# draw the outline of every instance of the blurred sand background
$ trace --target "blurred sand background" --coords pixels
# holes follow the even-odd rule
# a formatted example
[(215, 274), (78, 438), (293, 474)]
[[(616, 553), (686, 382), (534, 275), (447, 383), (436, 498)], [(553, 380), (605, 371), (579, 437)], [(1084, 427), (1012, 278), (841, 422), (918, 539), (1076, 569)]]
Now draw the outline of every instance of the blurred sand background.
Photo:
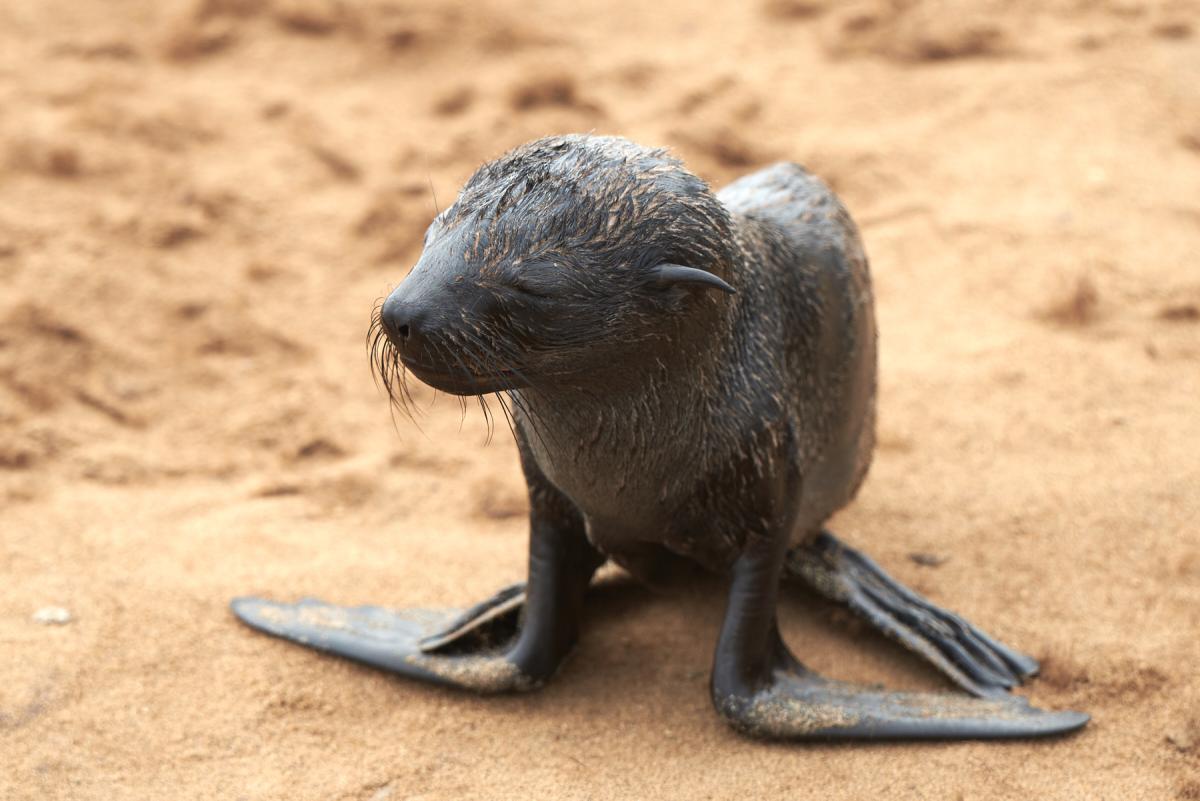
[[(458, 5), (400, 0), (4, 0), (0, 12), (0, 791), (4, 799), (896, 798), (1200, 799), (1200, 3), (1133, 0), (973, 3), (902, 0), (836, 5), (814, 0), (711, 4), (484, 0)], [(671, 147), (715, 186), (778, 158), (805, 162), (839, 190), (863, 229), (877, 284), (882, 380), (880, 448), (864, 493), (833, 527), (915, 587), (1045, 661), (1044, 675), (1027, 692), (1038, 704), (1095, 714), (1083, 735), (1051, 743), (828, 746), (763, 745), (733, 735), (710, 710), (705, 684), (723, 602), (721, 582), (696, 580), (666, 592), (619, 583), (598, 593), (582, 645), (554, 683), (538, 695), (484, 700), (407, 682), (260, 636), (235, 623), (225, 602), (243, 592), (391, 605), (461, 605), (523, 575), (525, 501), (514, 450), (503, 429), (488, 447), (479, 413), (425, 391), (422, 430), (390, 415), (368, 372), (363, 340), (371, 307), (414, 263), (424, 227), (478, 163), (536, 135), (589, 129)], [(829, 607), (796, 591), (783, 609), (786, 637), (813, 668), (838, 677), (928, 689), (946, 686), (931, 671)], [(47, 605), (71, 611), (65, 626), (33, 621)]]

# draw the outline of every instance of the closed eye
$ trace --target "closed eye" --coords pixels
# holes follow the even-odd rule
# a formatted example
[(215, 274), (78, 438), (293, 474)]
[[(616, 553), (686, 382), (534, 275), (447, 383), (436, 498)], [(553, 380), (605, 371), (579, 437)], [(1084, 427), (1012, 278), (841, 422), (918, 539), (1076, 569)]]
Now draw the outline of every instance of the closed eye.
[(520, 281), (514, 280), (508, 285), (522, 295), (543, 299), (551, 297), (550, 293), (525, 281)]
[(537, 263), (523, 264), (509, 276), (509, 285), (522, 294), (537, 298), (549, 298), (562, 293), (564, 288), (562, 276), (556, 265)]

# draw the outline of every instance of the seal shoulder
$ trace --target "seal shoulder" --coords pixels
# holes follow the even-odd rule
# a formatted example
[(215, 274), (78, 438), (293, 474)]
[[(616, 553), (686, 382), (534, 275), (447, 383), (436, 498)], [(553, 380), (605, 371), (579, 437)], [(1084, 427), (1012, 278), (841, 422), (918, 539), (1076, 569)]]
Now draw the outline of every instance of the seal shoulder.
[(792, 162), (781, 162), (740, 178), (720, 191), (717, 196), (739, 223), (752, 264), (751, 271), (766, 283), (811, 284), (805, 297), (831, 301), (830, 293), (841, 295), (841, 307), (848, 316), (842, 321), (851, 328), (869, 307), (872, 299), (868, 263), (857, 228), (845, 207), (829, 185), (802, 166)]
[(835, 193), (822, 179), (798, 163), (792, 162), (780, 162), (737, 179), (720, 191), (718, 197), (732, 213), (769, 219), (782, 224), (811, 222), (820, 215), (838, 211), (845, 212)]
[(857, 227), (837, 195), (822, 179), (797, 163), (780, 162), (736, 180), (718, 193), (718, 197), (734, 217), (750, 223), (743, 227), (752, 230), (768, 251), (760, 267), (768, 272), (775, 270), (807, 272), (807, 279), (823, 283), (831, 280), (841, 285), (851, 308), (869, 305), (871, 300), (869, 269)]
[(782, 362), (777, 380), (791, 402), (798, 447), (797, 458), (805, 473), (802, 528), (812, 529), (853, 497), (867, 472), (874, 443), (876, 336), (868, 262), (856, 226), (844, 206), (827, 183), (796, 163), (779, 163), (736, 180), (717, 195), (735, 218), (745, 258), (745, 282), (755, 287), (749, 313), (758, 328), (771, 328), (771, 339)]

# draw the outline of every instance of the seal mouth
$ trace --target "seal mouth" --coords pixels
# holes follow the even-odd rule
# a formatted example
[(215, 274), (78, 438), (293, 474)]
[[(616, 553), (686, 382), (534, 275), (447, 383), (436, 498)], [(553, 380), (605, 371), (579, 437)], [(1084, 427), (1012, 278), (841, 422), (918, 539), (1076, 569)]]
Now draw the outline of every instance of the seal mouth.
[(438, 390), (461, 396), (480, 395), (518, 388), (522, 385), (515, 372), (509, 369), (499, 368), (492, 375), (480, 376), (466, 373), (462, 371), (450, 371), (422, 363), (401, 355), (400, 362), (422, 382)]

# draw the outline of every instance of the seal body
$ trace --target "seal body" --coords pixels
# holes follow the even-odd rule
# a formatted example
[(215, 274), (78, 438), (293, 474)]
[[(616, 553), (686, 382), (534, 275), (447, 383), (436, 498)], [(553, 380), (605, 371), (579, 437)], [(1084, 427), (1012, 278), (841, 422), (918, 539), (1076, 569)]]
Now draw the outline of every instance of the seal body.
[[(855, 495), (867, 471), (875, 438), (876, 334), (867, 259), (849, 214), (826, 185), (796, 164), (778, 164), (743, 178), (716, 194), (668, 154), (613, 137), (563, 136), (531, 142), (482, 167), (430, 226), (421, 260), (381, 307), (373, 323), (373, 359), (393, 399), (404, 401), (404, 370), (437, 388), (460, 395), (496, 394), (516, 437), (530, 498), (528, 579), (460, 612), (339, 607), (312, 600), (285, 605), (254, 598), (235, 599), (233, 611), (254, 628), (410, 677), (488, 693), (531, 690), (551, 678), (576, 641), (592, 576), (607, 557), (648, 578), (665, 556), (681, 555), (729, 575), (728, 605), (714, 656), (710, 690), (716, 710), (741, 732), (776, 738), (996, 738), (1060, 734), (1085, 725), (1086, 714), (1040, 711), (1004, 692), (1037, 672), (1037, 663), (905, 587), (821, 526)], [(976, 698), (878, 690), (825, 680), (803, 667), (779, 635), (776, 608), (781, 582), (800, 579), (920, 655)]]

